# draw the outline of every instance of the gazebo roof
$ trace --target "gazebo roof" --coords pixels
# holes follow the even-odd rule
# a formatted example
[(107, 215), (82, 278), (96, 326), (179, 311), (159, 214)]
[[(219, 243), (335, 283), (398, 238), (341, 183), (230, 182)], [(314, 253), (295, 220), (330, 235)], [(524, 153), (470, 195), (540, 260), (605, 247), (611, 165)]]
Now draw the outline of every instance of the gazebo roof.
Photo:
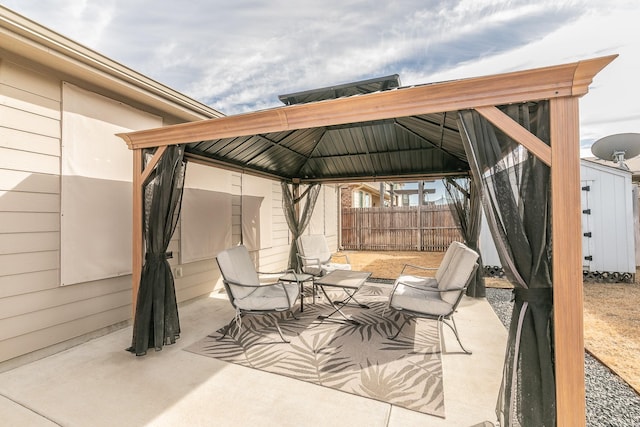
[[(392, 180), (398, 181), (429, 177), (467, 174), (468, 168), (457, 122), (457, 110), (475, 108), (485, 115), (497, 115), (494, 106), (585, 94), (593, 76), (615, 57), (611, 56), (562, 65), (496, 75), (406, 87), (396, 87), (400, 80), (393, 76), (281, 96), (282, 101), (291, 105), (253, 112), (119, 135), (133, 148), (139, 148), (186, 143), (186, 156), (188, 160), (289, 182), (334, 182)], [(543, 157), (548, 156), (548, 147), (538, 147)], [(537, 141), (529, 149), (536, 153)], [(499, 113), (493, 120), (504, 121)]]

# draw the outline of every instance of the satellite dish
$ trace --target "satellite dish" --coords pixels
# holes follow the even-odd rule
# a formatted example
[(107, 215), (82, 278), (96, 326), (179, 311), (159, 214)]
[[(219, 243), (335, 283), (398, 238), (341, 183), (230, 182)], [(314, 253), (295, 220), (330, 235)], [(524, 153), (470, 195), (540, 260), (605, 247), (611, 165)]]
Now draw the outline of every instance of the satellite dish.
[(622, 133), (607, 136), (598, 140), (592, 145), (591, 150), (594, 155), (599, 158), (606, 161), (615, 161), (621, 169), (630, 170), (623, 161), (640, 155), (640, 134), (636, 133)]

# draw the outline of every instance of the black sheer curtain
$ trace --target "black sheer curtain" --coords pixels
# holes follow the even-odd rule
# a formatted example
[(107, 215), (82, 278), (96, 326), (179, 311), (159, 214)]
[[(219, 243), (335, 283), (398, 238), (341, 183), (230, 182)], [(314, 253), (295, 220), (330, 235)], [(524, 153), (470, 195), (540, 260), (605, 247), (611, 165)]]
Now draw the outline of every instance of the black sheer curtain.
[[(144, 239), (146, 251), (137, 300), (133, 331), (132, 346), (127, 350), (139, 356), (146, 354), (148, 348), (153, 347), (158, 351), (166, 344), (174, 344), (180, 333), (180, 328), (173, 276), (167, 258), (172, 255), (166, 252), (178, 221), (181, 204), (186, 164), (183, 160), (184, 146), (169, 146), (153, 171), (144, 189)], [(152, 153), (144, 152), (145, 164), (151, 157)]]
[[(556, 407), (554, 366), (551, 235), (550, 168), (495, 127), (474, 110), (460, 112), (459, 117), (463, 139), (473, 175), (483, 186), (485, 211), (501, 261), (506, 273), (513, 283), (515, 300), (510, 328), (501, 390), (496, 410), (501, 426), (556, 426)], [(506, 106), (500, 109), (547, 144), (550, 145), (548, 101)]]
[(467, 288), (466, 295), (472, 297), (485, 297), (486, 293), (484, 277), (484, 271), (479, 246), (479, 239), (481, 227), (481, 189), (474, 185), (472, 178), (446, 178), (444, 181), (448, 203), (452, 211), (454, 218), (459, 226), (466, 245), (480, 254), (480, 258), (478, 259), (479, 267), (476, 271), (475, 276)]
[[(297, 239), (304, 231), (308, 225), (312, 215), (321, 187), (320, 183), (312, 184), (298, 197), (294, 198), (291, 189), (285, 181), (281, 182), (282, 194), (282, 205), (289, 229), (293, 236), (293, 242), (290, 249), (288, 267), (299, 272), (300, 268), (298, 256)], [(306, 196), (306, 200), (299, 218), (296, 212), (296, 205), (300, 203)]]

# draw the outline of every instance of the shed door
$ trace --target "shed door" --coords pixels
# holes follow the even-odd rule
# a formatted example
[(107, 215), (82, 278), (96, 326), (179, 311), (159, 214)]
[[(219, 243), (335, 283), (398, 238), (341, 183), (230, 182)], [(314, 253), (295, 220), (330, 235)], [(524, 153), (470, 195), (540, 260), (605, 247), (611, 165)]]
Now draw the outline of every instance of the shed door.
[(593, 180), (582, 180), (581, 185), (582, 189), (581, 194), (582, 216), (582, 241), (583, 263), (583, 270), (591, 271), (591, 265), (594, 253), (594, 247), (592, 235), (593, 227), (593, 220), (591, 215), (592, 203), (592, 197), (590, 197), (591, 191), (590, 191), (593, 187)]

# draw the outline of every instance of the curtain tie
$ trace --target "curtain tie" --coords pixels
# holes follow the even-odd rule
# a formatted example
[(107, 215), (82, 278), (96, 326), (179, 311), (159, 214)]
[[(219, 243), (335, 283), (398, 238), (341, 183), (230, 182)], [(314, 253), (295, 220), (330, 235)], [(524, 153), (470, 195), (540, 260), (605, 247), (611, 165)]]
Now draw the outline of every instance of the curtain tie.
[(513, 290), (516, 302), (527, 302), (531, 304), (551, 304), (553, 301), (553, 288), (517, 288)]
[(146, 253), (145, 256), (145, 261), (148, 262), (160, 262), (164, 260), (172, 258), (172, 252), (163, 252), (161, 253)]

